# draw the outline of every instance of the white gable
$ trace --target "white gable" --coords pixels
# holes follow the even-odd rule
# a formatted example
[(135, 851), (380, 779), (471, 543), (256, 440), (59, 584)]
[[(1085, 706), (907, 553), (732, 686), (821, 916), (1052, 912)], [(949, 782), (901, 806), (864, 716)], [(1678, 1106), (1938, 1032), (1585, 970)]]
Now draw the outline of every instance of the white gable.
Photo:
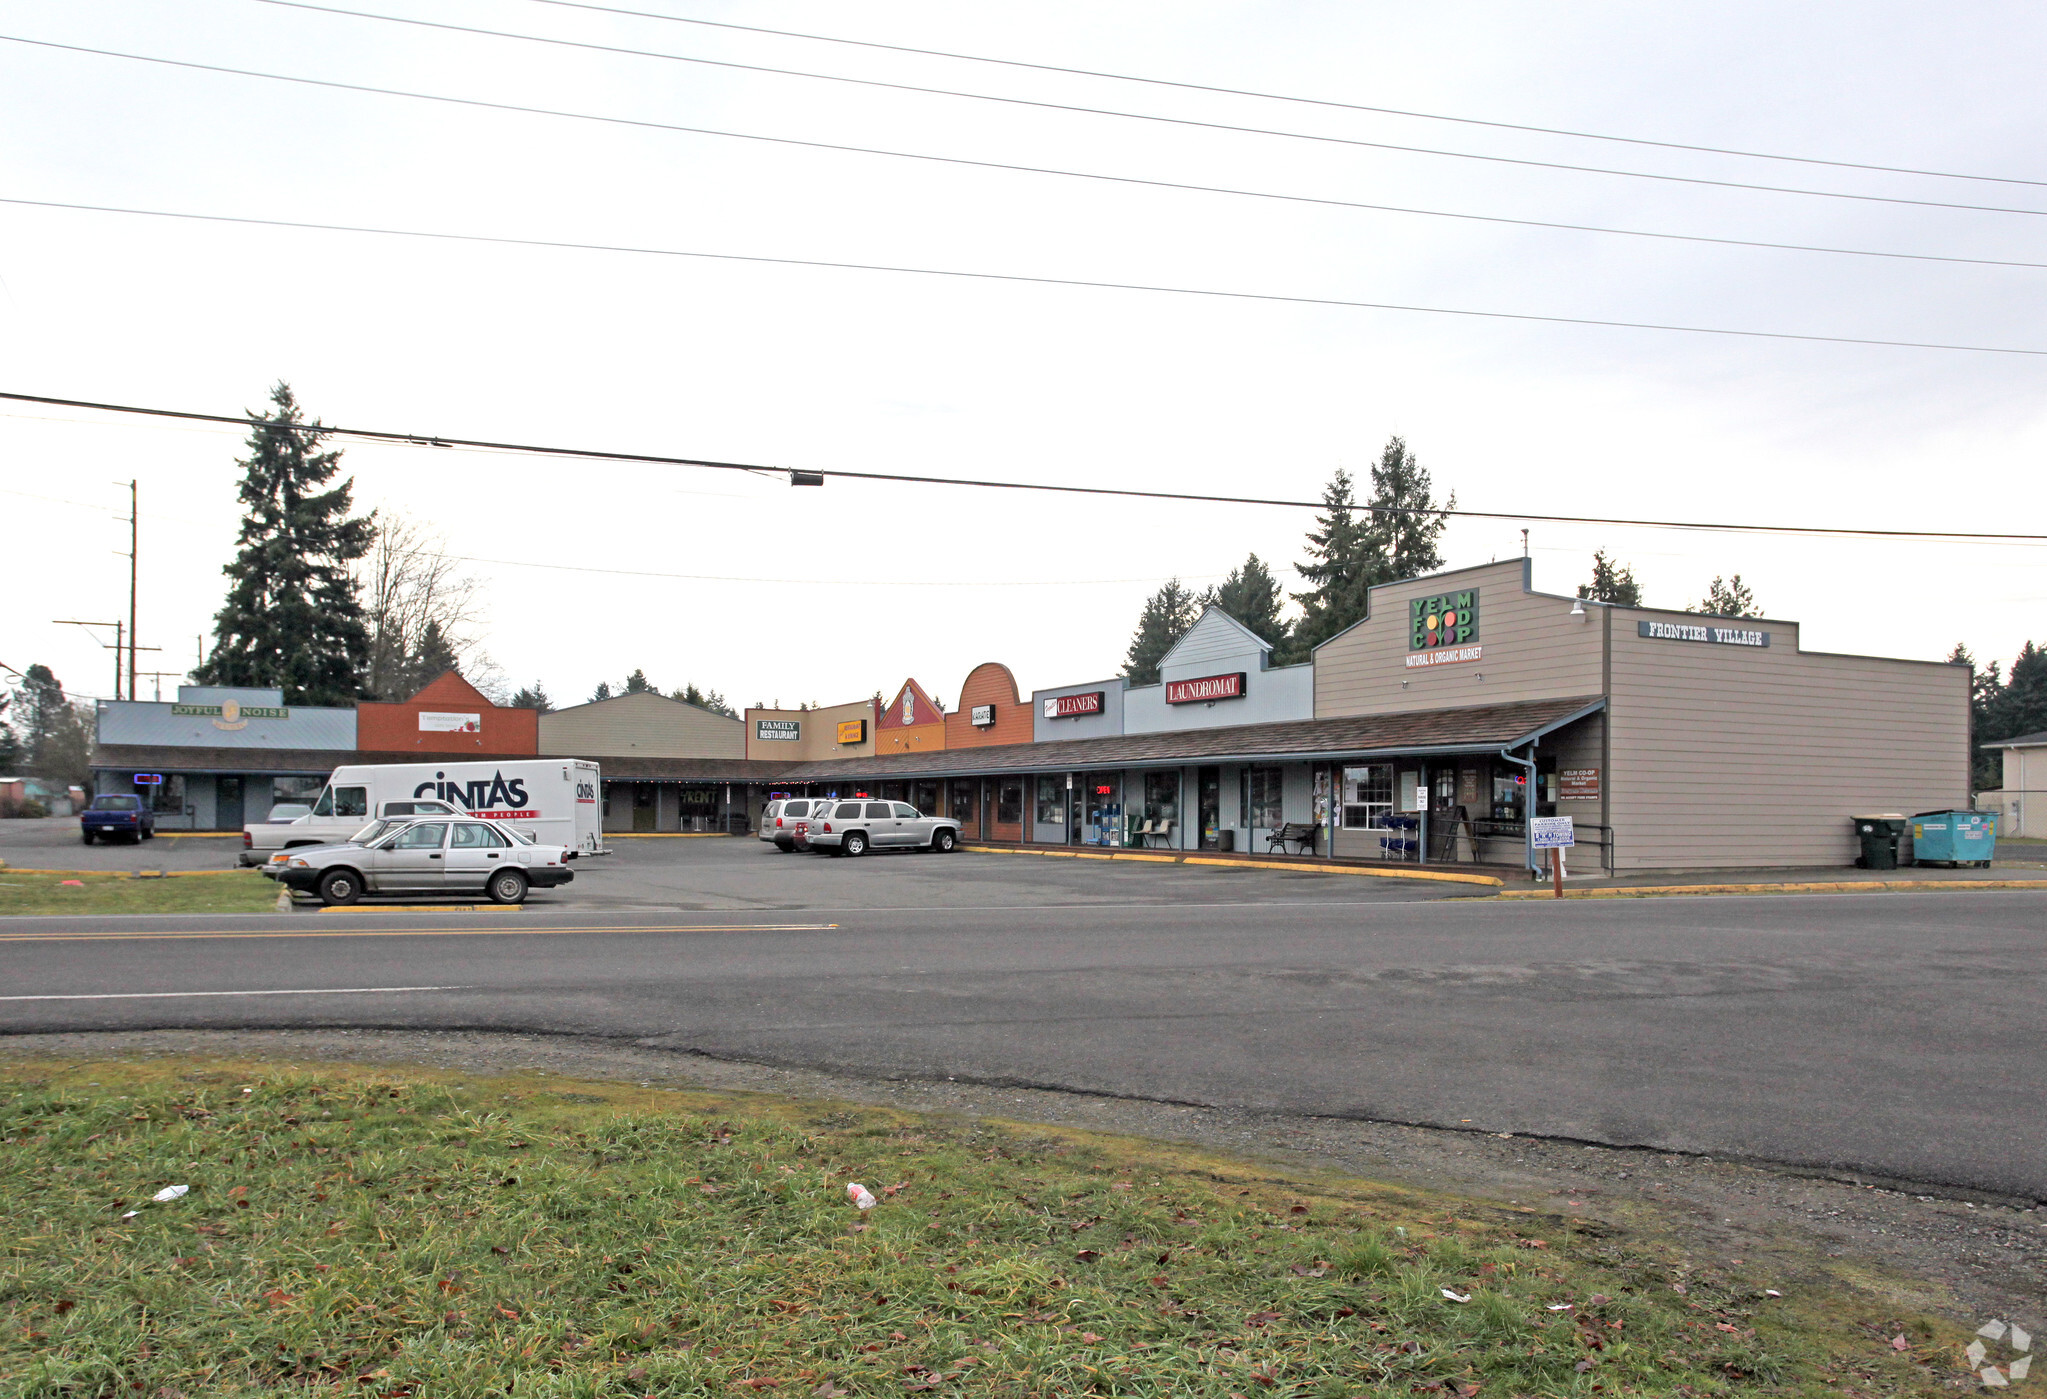
[(1234, 669), (1257, 671), (1265, 669), (1272, 648), (1254, 633), (1219, 608), (1211, 605), (1196, 622), (1162, 658), (1161, 671), (1164, 678), (1178, 678), (1184, 673), (1203, 674)]

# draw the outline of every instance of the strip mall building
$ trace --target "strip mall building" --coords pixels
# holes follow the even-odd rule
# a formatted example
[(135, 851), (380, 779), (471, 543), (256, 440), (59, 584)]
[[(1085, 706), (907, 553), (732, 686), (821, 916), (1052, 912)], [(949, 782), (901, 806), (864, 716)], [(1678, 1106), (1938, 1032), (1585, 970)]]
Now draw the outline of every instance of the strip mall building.
[(955, 815), (970, 839), (1038, 844), (1137, 845), (1263, 853), (1277, 846), (1322, 858), (1526, 865), (1530, 816), (1574, 817), (1579, 872), (1846, 865), (1852, 858), (1850, 815), (1966, 807), (1970, 797), (1969, 669), (1957, 665), (1808, 652), (1795, 622), (1720, 618), (1587, 602), (1533, 591), (1527, 559), (1517, 559), (1373, 588), (1367, 618), (1318, 648), (1309, 664), (1276, 667), (1266, 643), (1214, 608), (1165, 657), (1160, 684), (1134, 687), (1118, 676), (1021, 694), (1008, 668), (989, 662), (969, 674), (950, 713), (913, 680), (888, 697), (823, 710), (749, 711), (741, 722), (654, 696), (629, 696), (538, 717), (538, 751), (596, 759), (604, 768), (608, 830), (742, 829), (774, 793), (868, 793)]

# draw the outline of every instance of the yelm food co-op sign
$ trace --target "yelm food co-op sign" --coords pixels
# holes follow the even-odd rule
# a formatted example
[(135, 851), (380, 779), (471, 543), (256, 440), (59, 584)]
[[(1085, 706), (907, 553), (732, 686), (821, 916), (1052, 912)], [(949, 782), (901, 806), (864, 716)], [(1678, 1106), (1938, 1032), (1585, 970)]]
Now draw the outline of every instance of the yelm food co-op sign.
[(1478, 642), (1479, 593), (1474, 589), (1439, 596), (1413, 599), (1410, 603), (1410, 652), (1405, 659), (1406, 668), (1419, 668), (1481, 660), (1482, 652)]

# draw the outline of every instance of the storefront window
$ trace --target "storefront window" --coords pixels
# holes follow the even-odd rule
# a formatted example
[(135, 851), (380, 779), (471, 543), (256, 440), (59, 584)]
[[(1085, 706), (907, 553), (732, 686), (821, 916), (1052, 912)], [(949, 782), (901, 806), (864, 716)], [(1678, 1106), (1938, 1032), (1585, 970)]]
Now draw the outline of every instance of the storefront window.
[(1145, 802), (1143, 814), (1145, 821), (1169, 821), (1177, 823), (1179, 819), (1180, 774), (1176, 771), (1147, 772), (1144, 777)]
[(1384, 819), (1391, 811), (1393, 796), (1393, 767), (1389, 764), (1370, 764), (1357, 767), (1346, 767), (1343, 771), (1342, 794), (1342, 824), (1346, 830), (1383, 829)]
[(950, 783), (951, 808), (948, 814), (954, 819), (970, 825), (979, 821), (975, 798), (976, 784), (972, 779), (956, 779)]
[(1023, 778), (1019, 777), (1005, 777), (998, 780), (998, 786), (995, 819), (998, 824), (1011, 825), (1021, 824), (1024, 798)]
[(910, 801), (923, 815), (939, 815), (940, 785), (936, 780), (919, 780), (910, 785)]
[(1038, 827), (1063, 827), (1065, 818), (1065, 779), (1058, 775), (1039, 775), (1036, 780), (1035, 820)]
[(1503, 766), (1494, 769), (1492, 784), (1492, 805), (1491, 816), (1494, 821), (1520, 823), (1525, 817), (1526, 777), (1523, 770)]
[(1282, 793), (1282, 769), (1275, 767), (1247, 767), (1242, 773), (1242, 825), (1250, 829), (1275, 830), (1284, 825)]
[(325, 778), (299, 776), (274, 778), (272, 782), (272, 803), (299, 802), (310, 804), (315, 801), (325, 785)]
[(181, 774), (164, 774), (162, 783), (149, 785), (141, 789), (141, 793), (152, 812), (175, 814), (183, 814), (186, 797), (185, 777)]

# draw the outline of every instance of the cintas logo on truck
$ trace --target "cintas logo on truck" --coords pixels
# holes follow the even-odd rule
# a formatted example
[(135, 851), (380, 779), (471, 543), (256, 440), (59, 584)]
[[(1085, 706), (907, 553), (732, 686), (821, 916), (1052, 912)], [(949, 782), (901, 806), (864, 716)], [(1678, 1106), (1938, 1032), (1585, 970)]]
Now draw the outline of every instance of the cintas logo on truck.
[(528, 809), (529, 799), (523, 778), (517, 776), (507, 781), (500, 770), (489, 779), (475, 779), (466, 783), (445, 781), (445, 772), (436, 772), (435, 780), (421, 783), (411, 792), (414, 798), (433, 796), (482, 817), (507, 820), (537, 818), (540, 813), (535, 809)]

